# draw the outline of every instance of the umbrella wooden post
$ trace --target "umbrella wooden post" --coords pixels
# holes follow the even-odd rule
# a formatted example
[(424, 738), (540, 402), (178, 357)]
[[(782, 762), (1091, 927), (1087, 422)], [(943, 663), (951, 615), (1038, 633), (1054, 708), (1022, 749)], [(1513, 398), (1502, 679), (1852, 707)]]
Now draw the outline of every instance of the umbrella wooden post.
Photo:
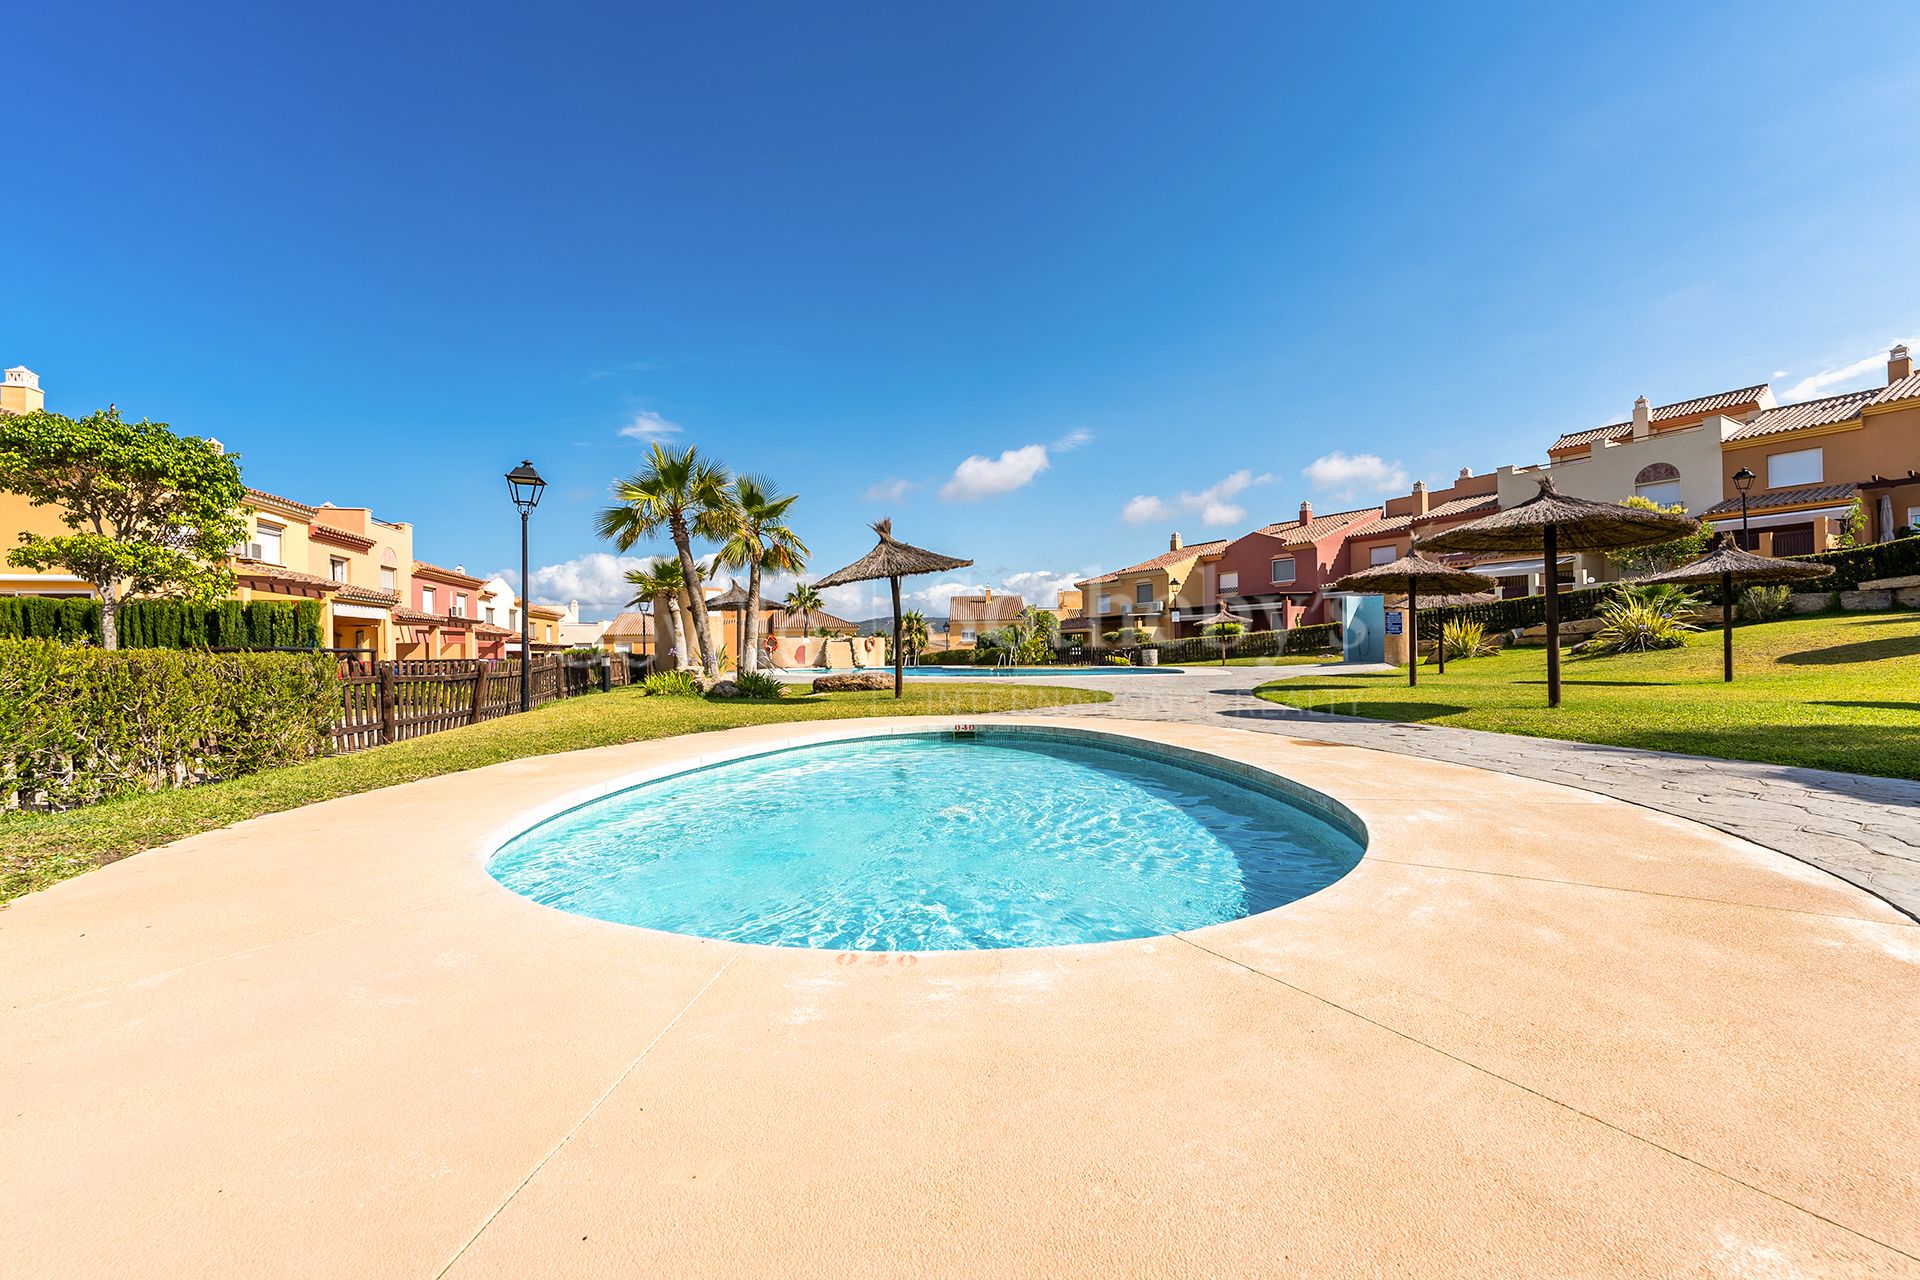
[(1547, 657), (1548, 706), (1559, 707), (1561, 699), (1557, 554), (1557, 527), (1548, 523), (1543, 530), (1544, 552), (1544, 617), (1546, 633)]
[(891, 591), (893, 614), (893, 629), (894, 689), (896, 700), (903, 698), (904, 665), (903, 638), (903, 623), (901, 613), (901, 580), (897, 575), (889, 579)]
[(1724, 681), (1731, 682), (1734, 676), (1733, 663), (1733, 583), (1731, 571), (1721, 574), (1721, 590), (1723, 617)]
[(1418, 646), (1418, 607), (1416, 583), (1410, 578), (1409, 585), (1407, 639), (1409, 674), (1409, 687), (1417, 686)]
[(1440, 675), (1445, 673), (1445, 655), (1444, 622), (1441, 632), (1436, 634), (1436, 652), (1437, 670)]

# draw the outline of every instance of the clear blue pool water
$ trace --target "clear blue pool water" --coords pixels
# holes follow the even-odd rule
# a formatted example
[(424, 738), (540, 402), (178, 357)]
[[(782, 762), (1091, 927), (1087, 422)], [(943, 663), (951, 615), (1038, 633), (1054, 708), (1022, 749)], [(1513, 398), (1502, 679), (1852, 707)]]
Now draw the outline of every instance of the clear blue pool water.
[(1137, 938), (1206, 926), (1271, 909), (1312, 893), (1347, 873), (1364, 851), (1355, 835), (1274, 792), (1167, 761), (1059, 739), (988, 733), (976, 738), (930, 735), (827, 744), (734, 762), (637, 786), (538, 825), (502, 847), (490, 869), (504, 886), (557, 909), (633, 925), (740, 942), (835, 949), (902, 951), (1043, 946)]

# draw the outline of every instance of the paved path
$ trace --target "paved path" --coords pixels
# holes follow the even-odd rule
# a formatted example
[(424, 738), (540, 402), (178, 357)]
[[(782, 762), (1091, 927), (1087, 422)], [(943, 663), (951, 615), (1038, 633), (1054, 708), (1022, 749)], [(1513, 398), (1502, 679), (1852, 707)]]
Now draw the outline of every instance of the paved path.
[(1459, 763), (1584, 789), (1706, 824), (1809, 863), (1870, 891), (1909, 915), (1920, 920), (1920, 782), (1551, 740), (1430, 725), (1392, 723), (1283, 707), (1254, 697), (1251, 690), (1274, 679), (1354, 672), (1354, 667), (1285, 666), (1199, 669), (1158, 676), (1049, 678), (1043, 682), (1109, 689), (1115, 700), (1102, 706), (1059, 707), (1058, 714), (1094, 715), (1238, 727)]

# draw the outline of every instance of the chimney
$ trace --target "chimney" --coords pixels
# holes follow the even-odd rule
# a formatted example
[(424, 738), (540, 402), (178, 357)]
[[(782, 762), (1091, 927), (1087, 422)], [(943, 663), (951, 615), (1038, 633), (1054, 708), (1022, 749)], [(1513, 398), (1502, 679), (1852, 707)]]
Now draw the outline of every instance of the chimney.
[(224, 456), (224, 443), (213, 437), (207, 437), (206, 441), (216, 456)]
[(1313, 508), (1310, 501), (1303, 500), (1300, 506), (1299, 517), (1300, 522), (1303, 526), (1310, 523), (1314, 517)]
[(1169, 548), (1170, 552), (1175, 552), (1180, 551), (1183, 547), (1182, 537), (1178, 531), (1171, 532), (1169, 540)]
[(40, 387), (38, 375), (23, 365), (5, 370), (0, 382), (0, 413), (26, 414), (44, 409), (44, 393)]
[(1412, 486), (1413, 514), (1419, 516), (1428, 514), (1430, 507), (1430, 498), (1425, 481), (1415, 481)]
[(1473, 473), (1471, 467), (1460, 467), (1456, 480), (1466, 480), (1472, 477)]
[(1647, 439), (1651, 430), (1651, 415), (1649, 403), (1645, 396), (1641, 395), (1635, 399), (1632, 418), (1632, 438), (1637, 441)]
[(991, 587), (983, 587), (982, 599), (983, 603), (987, 602), (991, 600)]
[(1888, 384), (1890, 385), (1911, 376), (1913, 372), (1913, 366), (1908, 347), (1902, 344), (1893, 347), (1890, 351), (1888, 363)]

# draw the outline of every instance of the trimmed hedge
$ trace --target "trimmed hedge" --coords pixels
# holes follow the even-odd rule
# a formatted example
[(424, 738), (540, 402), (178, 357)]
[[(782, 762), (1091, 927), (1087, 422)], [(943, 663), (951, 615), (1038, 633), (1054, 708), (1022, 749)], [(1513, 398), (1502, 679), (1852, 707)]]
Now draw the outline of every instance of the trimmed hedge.
[[(1246, 632), (1225, 642), (1229, 657), (1266, 657), (1296, 654), (1332, 653), (1343, 651), (1342, 624), (1323, 623), (1286, 629)], [(1149, 646), (1158, 650), (1161, 662), (1172, 665), (1218, 659), (1221, 648), (1220, 639), (1213, 637), (1192, 637)]]
[(0, 809), (63, 810), (130, 793), (167, 790), (227, 779), (329, 753), (331, 726), (341, 711), (341, 695), (336, 660), (320, 654), (209, 653), (152, 649), (114, 652), (42, 639), (0, 639)]
[(1832, 565), (1836, 571), (1832, 576), (1806, 583), (1797, 589), (1812, 592), (1855, 590), (1861, 582), (1920, 574), (1920, 535), (1852, 548), (1814, 553), (1787, 559)]
[[(1785, 559), (1831, 565), (1836, 570), (1831, 577), (1798, 585), (1800, 591), (1823, 593), (1855, 589), (1861, 581), (1920, 574), (1920, 536), (1857, 547), (1819, 552)], [(1534, 626), (1544, 622), (1544, 595), (1528, 596), (1422, 612), (1422, 622), (1462, 620), (1480, 621), (1490, 634)], [(1565, 622), (1595, 617), (1619, 583), (1614, 582), (1561, 592), (1559, 618)]]
[[(123, 603), (118, 612), (119, 641), (122, 649), (275, 648), (317, 648), (322, 645), (320, 601), (223, 601), (208, 607), (167, 599), (135, 599)], [(0, 597), (0, 638), (46, 638), (72, 643), (101, 644), (100, 604), (97, 600), (73, 598)]]

